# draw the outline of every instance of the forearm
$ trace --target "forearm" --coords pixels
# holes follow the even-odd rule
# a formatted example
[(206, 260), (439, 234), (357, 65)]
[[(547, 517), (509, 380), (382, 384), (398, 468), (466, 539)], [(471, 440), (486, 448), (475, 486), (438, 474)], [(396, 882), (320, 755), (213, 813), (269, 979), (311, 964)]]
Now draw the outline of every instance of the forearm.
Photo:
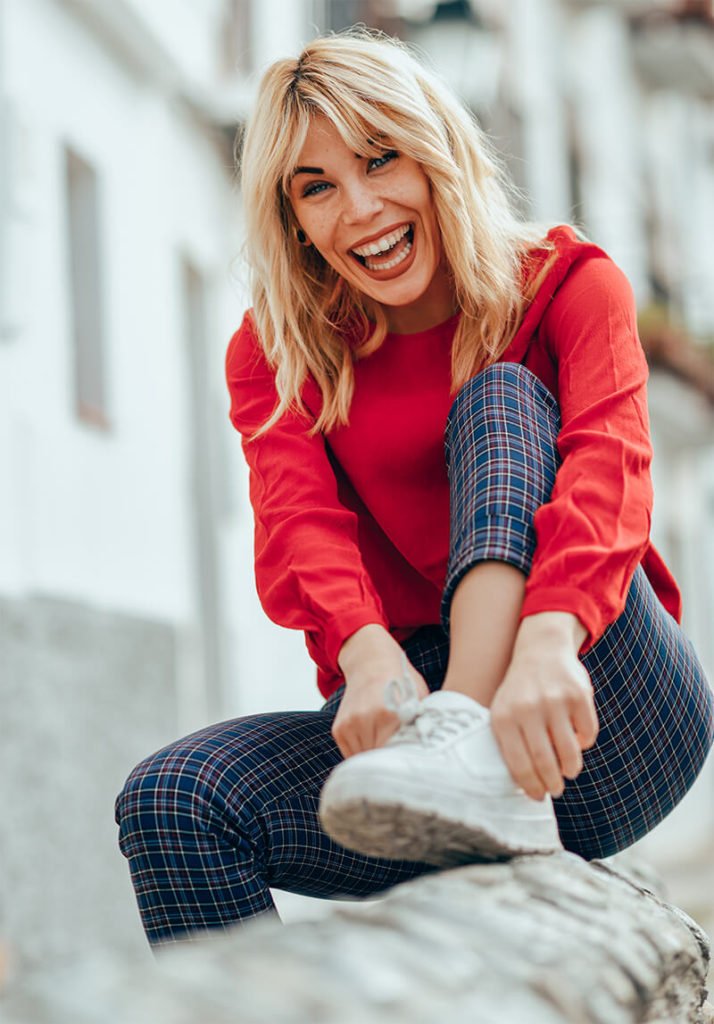
[(526, 578), (519, 569), (507, 563), (496, 561), (486, 561), (476, 564), (459, 582), (452, 599), (450, 611), (450, 645), (448, 666), (443, 689), (467, 693), (484, 706), (489, 705), (508, 668), (517, 634)]
[(466, 693), (486, 707), (490, 705), (505, 676), (515, 654), (539, 657), (564, 649), (576, 653), (588, 633), (575, 615), (561, 611), (533, 614), (520, 621), (526, 579), (520, 570), (509, 564), (495, 561), (477, 563), (461, 580), (453, 596), (450, 613), (451, 636), (448, 667), (443, 687)]

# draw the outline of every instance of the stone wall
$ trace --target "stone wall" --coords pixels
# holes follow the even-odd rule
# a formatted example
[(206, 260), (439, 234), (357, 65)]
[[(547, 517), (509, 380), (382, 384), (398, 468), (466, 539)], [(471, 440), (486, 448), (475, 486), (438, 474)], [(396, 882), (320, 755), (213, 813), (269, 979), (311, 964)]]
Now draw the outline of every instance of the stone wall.
[(13, 959), (25, 963), (85, 952), (93, 948), (132, 948), (147, 954), (126, 866), (117, 848), (112, 803), (129, 770), (142, 757), (177, 735), (175, 683), (175, 644), (173, 627), (39, 596), (21, 601), (0, 600), (0, 861), (2, 865), (2, 896), (0, 933)]

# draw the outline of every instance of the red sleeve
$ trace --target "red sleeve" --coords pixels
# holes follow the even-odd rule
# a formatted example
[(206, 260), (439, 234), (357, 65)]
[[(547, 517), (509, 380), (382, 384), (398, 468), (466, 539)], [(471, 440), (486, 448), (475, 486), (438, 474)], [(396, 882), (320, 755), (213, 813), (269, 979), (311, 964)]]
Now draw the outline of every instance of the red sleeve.
[(559, 402), (563, 424), (557, 443), (562, 461), (550, 501), (536, 512), (535, 521), (537, 544), (521, 616), (558, 609), (574, 613), (589, 632), (581, 651), (588, 649), (623, 610), (632, 577), (648, 546), (653, 495), (650, 475), (651, 451), (646, 389), (647, 365), (637, 332), (635, 300), (628, 280), (615, 264), (607, 258), (595, 258), (574, 267), (553, 298), (541, 324), (541, 337), (557, 366)]
[(249, 467), (250, 495), (255, 524), (255, 576), (259, 598), (268, 617), (281, 626), (304, 630), (311, 656), (322, 669), (338, 671), (337, 656), (344, 641), (364, 624), (377, 623), (387, 626), (381, 601), (364, 567), (357, 541), (357, 516), (338, 501), (336, 479), (328, 459), (322, 434), (307, 435), (315, 420), (287, 412), (261, 438), (246, 444), (246, 437), (271, 416), (278, 399), (273, 372), (268, 365), (248, 312), (229, 344), (226, 360), (226, 373), (231, 402), (230, 421), (243, 436), (242, 446)]

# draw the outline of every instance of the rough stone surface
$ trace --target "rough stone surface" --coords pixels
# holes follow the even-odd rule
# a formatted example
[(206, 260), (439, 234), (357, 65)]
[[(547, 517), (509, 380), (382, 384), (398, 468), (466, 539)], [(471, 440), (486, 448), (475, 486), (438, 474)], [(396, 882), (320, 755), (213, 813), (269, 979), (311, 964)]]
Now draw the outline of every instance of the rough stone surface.
[(324, 920), (284, 926), (265, 918), (218, 936), (164, 951), (154, 964), (121, 963), (97, 955), (91, 962), (17, 978), (0, 1001), (0, 1018), (7, 1024), (264, 1024), (442, 1024), (446, 1019), (452, 1024), (632, 1024), (692, 1024), (706, 1020), (703, 1007), (709, 951), (706, 936), (687, 916), (605, 862), (588, 864), (570, 853), (469, 866), (423, 877), (395, 888), (383, 901), (340, 908)]

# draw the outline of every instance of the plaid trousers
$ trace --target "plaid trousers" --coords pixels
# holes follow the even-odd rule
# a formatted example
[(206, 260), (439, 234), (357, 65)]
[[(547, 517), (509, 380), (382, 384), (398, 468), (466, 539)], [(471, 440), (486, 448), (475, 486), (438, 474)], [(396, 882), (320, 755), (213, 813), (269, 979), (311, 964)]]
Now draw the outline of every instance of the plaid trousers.
[[(152, 945), (181, 940), (205, 929), (226, 928), (243, 919), (276, 912), (269, 887), (325, 898), (366, 898), (435, 868), (421, 863), (365, 857), (337, 845), (322, 831), (317, 813), (320, 789), (341, 758), (330, 731), (344, 690), (343, 686), (317, 711), (258, 714), (214, 724), (165, 747), (136, 766), (115, 803), (121, 850), (128, 859), (143, 926)], [(714, 739), (714, 696), (688, 638), (659, 602), (641, 568), (636, 569), (624, 611), (582, 659), (592, 681), (600, 728), (596, 745), (584, 753), (584, 768), (553, 803), (564, 847), (588, 859), (610, 855), (630, 845), (658, 824), (684, 796), (703, 766)], [(553, 396), (529, 369), (504, 362), (488, 368), (462, 386), (450, 410), (444, 441), (451, 489), (451, 542), (440, 624), (425, 625), (402, 645), (432, 691), (441, 687), (449, 657), (449, 604), (460, 578), (479, 560), (503, 560), (529, 572), (535, 541), (532, 523), (535, 510), (549, 498), (558, 465), (559, 410)]]

